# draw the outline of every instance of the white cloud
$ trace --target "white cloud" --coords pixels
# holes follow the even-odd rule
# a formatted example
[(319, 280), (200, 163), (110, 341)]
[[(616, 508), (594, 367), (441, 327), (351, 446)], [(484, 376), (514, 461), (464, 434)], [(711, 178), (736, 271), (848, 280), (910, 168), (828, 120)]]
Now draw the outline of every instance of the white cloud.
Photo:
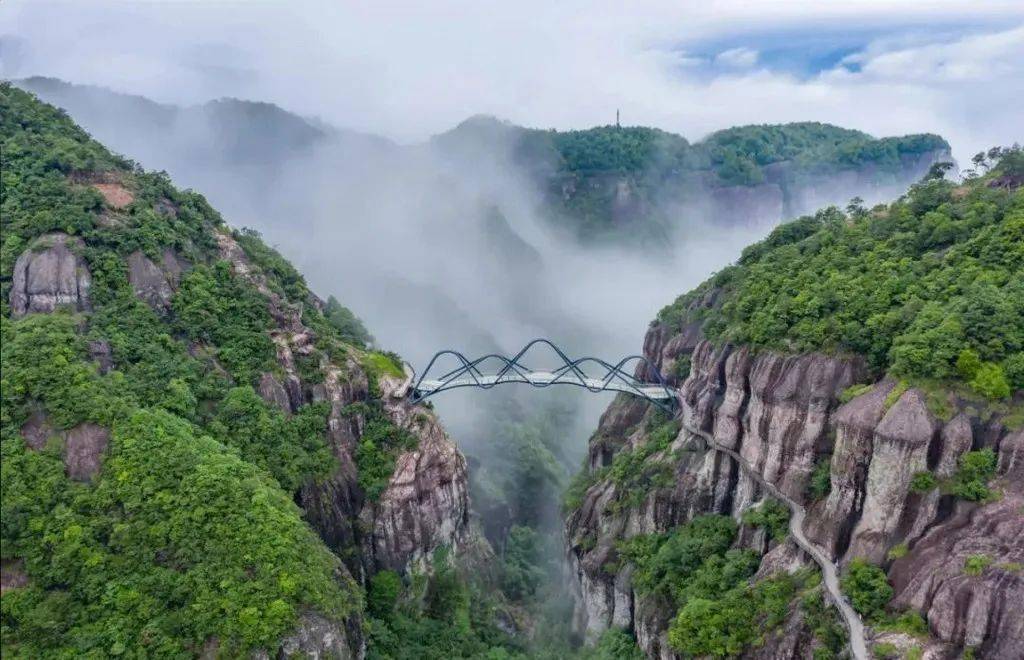
[(758, 51), (747, 47), (738, 47), (725, 50), (719, 53), (714, 60), (715, 64), (728, 67), (743, 68), (751, 67), (757, 63), (759, 55)]
[(1024, 77), (1024, 26), (993, 33), (966, 36), (953, 42), (926, 44), (880, 51), (870, 48), (860, 54), (846, 58), (845, 63), (859, 65), (859, 74), (852, 77), (870, 80), (900, 81), (909, 84), (970, 84), (999, 82), (1003, 80), (1020, 82)]
[[(412, 142), (448, 128), (471, 114), (490, 113), (530, 126), (566, 128), (609, 123), (620, 108), (625, 123), (655, 125), (695, 139), (713, 130), (735, 124), (807, 120), (826, 121), (884, 135), (926, 131), (941, 133), (953, 142), (958, 159), (993, 144), (1024, 140), (1016, 106), (1024, 95), (1021, 49), (1024, 9), (1019, 2), (934, 2), (855, 0), (839, 3), (800, 1), (640, 2), (625, 7), (611, 2), (519, 2), (500, 5), (473, 2), (397, 3), (312, 2), (227, 4), (98, 2), (87, 5), (7, 1), (0, 4), (0, 35), (21, 39), (15, 51), (6, 42), (0, 54), (0, 71), (6, 76), (51, 75), (177, 102), (194, 102), (225, 95), (266, 100), (346, 126)], [(771, 70), (755, 43), (743, 44), (744, 36), (755, 32), (810, 33), (826, 28), (887, 29), (894, 25), (915, 25), (905, 38), (888, 37), (868, 44), (842, 67), (807, 79)], [(715, 60), (736, 66), (711, 72), (687, 56), (687, 44), (727, 37), (731, 47)], [(962, 35), (935, 42), (928, 32)], [(969, 33), (957, 26), (983, 26)]]

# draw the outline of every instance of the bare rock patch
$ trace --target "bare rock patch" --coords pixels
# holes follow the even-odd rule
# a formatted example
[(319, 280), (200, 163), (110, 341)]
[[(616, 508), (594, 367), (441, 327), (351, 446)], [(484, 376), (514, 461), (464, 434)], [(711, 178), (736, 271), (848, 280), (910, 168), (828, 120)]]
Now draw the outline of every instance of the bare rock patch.
[(10, 300), (12, 316), (19, 317), (31, 313), (50, 313), (61, 307), (67, 307), (75, 311), (90, 311), (89, 291), (91, 284), (91, 276), (84, 260), (79, 254), (85, 245), (80, 238), (74, 238), (62, 233), (51, 233), (41, 237), (28, 249), (21, 254), (15, 263)]
[(110, 433), (108, 429), (92, 423), (83, 423), (69, 430), (66, 435), (64, 454), (64, 461), (67, 474), (69, 478), (79, 481), (87, 481), (91, 479), (99, 472), (102, 462), (103, 455), (109, 443)]

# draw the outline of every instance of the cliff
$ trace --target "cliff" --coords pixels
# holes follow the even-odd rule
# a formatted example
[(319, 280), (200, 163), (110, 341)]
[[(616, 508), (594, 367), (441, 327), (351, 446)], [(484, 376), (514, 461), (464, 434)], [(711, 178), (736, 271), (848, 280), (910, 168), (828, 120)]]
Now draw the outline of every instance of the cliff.
[[(1005, 343), (986, 355), (996, 379), (1012, 380), (1012, 389), (988, 388), (970, 365), (983, 333), (971, 325), (972, 305), (985, 305), (981, 296), (962, 301), (955, 292), (931, 290), (912, 302), (900, 327), (880, 331), (873, 340), (890, 349), (861, 355), (837, 318), (778, 314), (774, 306), (797, 295), (814, 298), (814, 288), (794, 289), (787, 278), (816, 281), (813, 271), (825, 251), (850, 249), (850, 237), (872, 228), (849, 267), (872, 271), (872, 251), (897, 231), (931, 231), (914, 217), (936, 208), (922, 203), (925, 188), (940, 192), (940, 213), (955, 217), (983, 199), (1001, 209), (938, 248), (924, 240), (905, 254), (930, 264), (915, 271), (924, 281), (944, 270), (961, 273), (957, 253), (1008, 240), (995, 260), (972, 263), (1008, 287), (1022, 276), (1020, 190), (999, 191), (985, 179), (965, 185), (946, 198), (953, 184), (926, 182), (883, 212), (831, 222), (784, 225), (763, 243), (747, 249), (742, 260), (664, 310), (645, 336), (644, 354), (679, 395), (673, 427), (665, 427), (644, 400), (620, 396), (600, 419), (566, 524), (568, 561), (576, 596), (576, 626), (591, 639), (609, 627), (629, 628), (648, 657), (674, 658), (687, 653), (766, 658), (832, 657), (844, 648), (822, 623), (821, 611), (808, 607), (808, 585), (788, 591), (786, 611), (759, 606), (758, 586), (818, 567), (788, 533), (765, 535), (763, 509), (772, 494), (806, 517), (800, 528), (816, 553), (843, 574), (843, 599), (852, 604), (876, 654), (952, 659), (969, 650), (975, 657), (1004, 659), (1024, 655), (1024, 623), (1014, 612), (1024, 603), (1021, 403), (1016, 351), (1021, 350), (1019, 321), (1000, 325), (993, 334)], [(709, 513), (731, 518), (738, 527), (731, 548), (756, 553), (757, 573), (696, 597), (704, 567), (678, 578), (661, 595), (646, 576), (666, 551), (636, 552), (646, 543), (667, 547)], [(950, 305), (948, 319), (968, 319), (955, 330), (934, 334), (936, 340), (965, 342), (938, 356), (926, 369), (948, 374), (940, 384), (923, 376), (925, 353), (913, 368), (900, 361), (903, 346), (920, 341), (912, 315), (928, 305)], [(867, 314), (862, 298), (888, 289), (888, 276), (844, 281), (846, 261), (821, 258), (830, 292), (845, 303), (843, 314)], [(727, 616), (736, 597), (761, 629), (745, 638)], [(835, 328), (839, 339), (828, 351), (800, 350), (821, 327)], [(700, 616), (705, 601), (723, 617)], [(907, 301), (896, 291), (890, 303), (899, 310)], [(748, 642), (741, 648), (728, 646), (736, 638)], [(789, 263), (784, 272), (772, 255)]]
[[(1021, 498), (1022, 433), (960, 413), (945, 424), (926, 410), (921, 392), (911, 387), (885, 412), (882, 405), (894, 383), (884, 382), (841, 406), (836, 399), (864, 369), (861, 363), (819, 355), (787, 357), (771, 353), (753, 356), (748, 349), (727, 346), (719, 350), (702, 340), (693, 351), (693, 372), (680, 386), (682, 429), (667, 451), (687, 453), (670, 461), (674, 479), (670, 487), (651, 490), (639, 504), (622, 512), (612, 506), (622, 494), (605, 481), (591, 488), (567, 525), (571, 561), (579, 588), (577, 622), (592, 635), (612, 625), (632, 628), (649, 656), (673, 657), (664, 638), (669, 618), (662, 612), (648, 612), (625, 576), (609, 576), (601, 569), (616, 540), (670, 529), (706, 512), (728, 515), (738, 519), (764, 498), (765, 492), (724, 453), (700, 447), (689, 427), (710, 433), (719, 445), (735, 450), (758, 475), (809, 509), (806, 534), (842, 566), (857, 556), (885, 564), (896, 592), (892, 606), (921, 612), (928, 624), (936, 657), (955, 657), (958, 648), (976, 647), (981, 657), (1008, 658), (1023, 653), (1024, 630), (1012, 607), (1024, 601)], [(964, 501), (934, 489), (924, 495), (911, 490), (912, 475), (930, 468), (939, 477), (950, 477), (964, 451), (991, 447), (998, 457), (995, 488), (1001, 488), (1001, 499), (987, 504)], [(610, 464), (604, 439), (623, 440), (633, 451), (647, 441), (637, 416), (652, 414), (634, 400), (622, 399), (606, 412), (597, 433), (603, 444), (591, 446), (590, 470)], [(792, 642), (787, 632), (746, 655), (758, 657), (809, 657), (814, 643), (805, 639), (796, 649), (782, 649)], [(819, 462), (828, 462), (831, 487), (827, 497), (817, 501), (807, 494), (810, 477)], [(781, 553), (794, 565), (809, 565), (809, 559), (787, 544), (772, 547), (761, 561), (769, 565)], [(969, 557), (986, 556), (986, 567), (978, 576), (963, 573)], [(597, 538), (593, 549), (581, 544), (585, 538)], [(621, 426), (632, 415), (632, 433)], [(659, 357), (677, 359), (671, 350)]]
[(362, 586), (379, 570), (427, 573), (431, 555), (440, 548), (463, 549), (469, 536), (466, 462), (431, 411), (395, 395), (405, 377), (398, 361), (346, 337), (325, 315), (325, 306), (293, 268), (251, 232), (230, 230), (199, 194), (176, 189), (164, 175), (150, 174), (107, 152), (59, 111), (6, 84), (0, 87), (3, 151), (2, 327), (3, 331), (3, 654), (106, 654), (275, 655), (301, 652), (317, 657), (360, 657), (365, 653)]

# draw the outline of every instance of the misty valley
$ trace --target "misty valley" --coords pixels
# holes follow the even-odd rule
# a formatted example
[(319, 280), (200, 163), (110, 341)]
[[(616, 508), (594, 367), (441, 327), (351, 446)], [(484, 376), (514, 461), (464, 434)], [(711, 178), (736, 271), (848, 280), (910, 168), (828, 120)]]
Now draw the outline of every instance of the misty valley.
[(291, 112), (275, 103), (231, 98), (177, 104), (49, 77), (21, 77), (0, 83), (2, 412), (2, 646), (4, 658), (89, 657), (747, 659), (1011, 659), (1024, 657), (1024, 154), (1011, 140), (959, 163), (947, 138), (927, 132), (885, 136), (813, 121), (728, 126), (694, 140), (661, 128), (621, 123), (553, 130), (478, 114), (424, 140), (402, 142)]

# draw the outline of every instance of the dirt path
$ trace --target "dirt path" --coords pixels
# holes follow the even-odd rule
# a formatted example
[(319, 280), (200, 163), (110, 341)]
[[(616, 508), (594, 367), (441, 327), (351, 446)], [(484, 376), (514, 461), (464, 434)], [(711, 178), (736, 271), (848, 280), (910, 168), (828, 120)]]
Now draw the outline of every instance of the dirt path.
[(797, 545), (811, 556), (821, 569), (825, 587), (844, 620), (850, 636), (850, 646), (855, 660), (869, 660), (863, 623), (840, 589), (838, 568), (824, 551), (805, 536), (803, 529), (806, 512), (803, 506), (791, 499), (757, 473), (738, 453), (717, 443), (710, 434), (683, 423), (683, 428), (690, 433), (703, 439), (710, 448), (728, 455), (736, 461), (743, 470), (763, 487), (774, 497), (787, 504), (791, 511), (789, 528)]

